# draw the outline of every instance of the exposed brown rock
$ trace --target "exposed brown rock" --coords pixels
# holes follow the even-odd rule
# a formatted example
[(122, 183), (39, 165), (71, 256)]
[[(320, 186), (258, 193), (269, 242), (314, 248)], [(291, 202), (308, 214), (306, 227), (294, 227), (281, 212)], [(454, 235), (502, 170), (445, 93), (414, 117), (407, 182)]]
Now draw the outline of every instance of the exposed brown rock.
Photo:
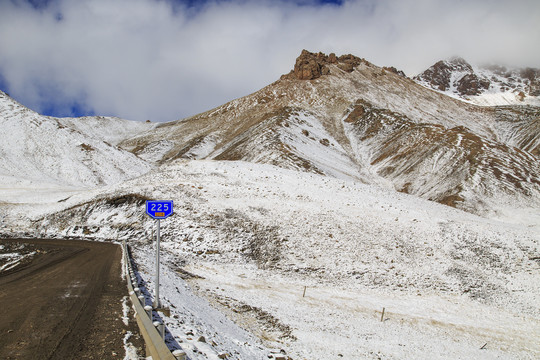
[(457, 89), (460, 95), (476, 95), (480, 94), (485, 90), (489, 89), (490, 81), (486, 79), (480, 79), (477, 75), (473, 73), (474, 74), (468, 74), (464, 76), (458, 81), (457, 85)]
[(343, 55), (338, 58), (339, 63), (340, 62), (349, 63), (353, 65), (355, 67), (359, 65), (362, 61), (362, 59), (350, 54), (346, 54), (348, 55)]
[(330, 53), (328, 57), (328, 61), (332, 64), (338, 63), (337, 62), (337, 58), (335, 54), (336, 53)]
[(527, 89), (530, 96), (540, 96), (540, 69), (528, 68), (526, 68), (522, 70), (520, 75), (524, 78), (528, 80), (529, 80), (529, 85)]
[(298, 80), (310, 80), (315, 79), (321, 76), (321, 66), (324, 61), (324, 57), (321, 56), (321, 53), (317, 54), (311, 53), (304, 49), (301, 54), (297, 59), (294, 69), (294, 74)]
[(330, 73), (330, 69), (325, 65), (324, 64), (321, 68), (321, 75), (329, 75)]
[(403, 71), (399, 70), (396, 68), (392, 66), (390, 67), (383, 67), (384, 70), (387, 71), (391, 72), (397, 75), (404, 77), (406, 77), (405, 73)]
[(350, 54), (340, 56), (339, 58), (333, 53), (326, 55), (321, 52), (315, 54), (303, 49), (301, 54), (297, 59), (293, 70), (288, 74), (282, 76), (281, 79), (287, 79), (310, 80), (316, 79), (322, 76), (331, 74), (331, 65), (337, 64), (338, 68), (351, 73), (363, 60)]
[(363, 105), (359, 104), (357, 104), (353, 110), (347, 117), (344, 121), (348, 123), (354, 123), (364, 116), (365, 112), (365, 109)]
[(349, 63), (340, 63), (336, 66), (342, 70), (348, 72), (352, 72), (354, 69), (353, 64)]
[(431, 67), (415, 78), (417, 80), (423, 80), (428, 82), (432, 88), (445, 91), (451, 88), (451, 79), (452, 73), (456, 71), (465, 72), (472, 74), (473, 70), (470, 64), (469, 64), (462, 58), (457, 57), (447, 61), (440, 61), (436, 63)]

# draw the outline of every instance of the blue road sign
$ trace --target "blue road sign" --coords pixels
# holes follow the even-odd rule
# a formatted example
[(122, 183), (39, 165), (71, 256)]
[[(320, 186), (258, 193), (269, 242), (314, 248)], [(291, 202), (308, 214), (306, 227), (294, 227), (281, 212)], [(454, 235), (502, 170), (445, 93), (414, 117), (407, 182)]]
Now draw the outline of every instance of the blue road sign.
[(146, 213), (151, 217), (155, 219), (162, 219), (166, 218), (171, 215), (172, 215), (173, 211), (173, 200), (147, 200), (146, 203)]

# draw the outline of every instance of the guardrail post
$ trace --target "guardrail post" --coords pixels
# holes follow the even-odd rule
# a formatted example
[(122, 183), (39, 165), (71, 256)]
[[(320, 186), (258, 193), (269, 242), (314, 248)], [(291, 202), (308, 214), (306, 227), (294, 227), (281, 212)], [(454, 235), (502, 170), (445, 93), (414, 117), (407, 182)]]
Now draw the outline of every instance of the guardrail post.
[(158, 321), (156, 321), (152, 323), (155, 326), (159, 333), (163, 340), (164, 338), (164, 324)]
[(184, 351), (177, 349), (172, 352), (173, 356), (177, 359), (175, 360), (186, 360), (186, 353)]
[(152, 306), (148, 305), (146, 305), (145, 307), (144, 305), (144, 310), (145, 310), (149, 318), (152, 319), (152, 308), (153, 310)]
[(165, 325), (162, 323), (161, 322), (159, 326), (158, 326), (160, 334), (161, 334), (163, 341), (165, 338)]

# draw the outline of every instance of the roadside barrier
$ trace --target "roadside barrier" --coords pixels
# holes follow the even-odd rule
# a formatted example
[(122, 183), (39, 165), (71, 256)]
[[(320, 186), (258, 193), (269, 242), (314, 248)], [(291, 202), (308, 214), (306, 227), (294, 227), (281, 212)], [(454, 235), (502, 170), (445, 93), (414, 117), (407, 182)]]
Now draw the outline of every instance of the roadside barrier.
[(164, 342), (165, 326), (159, 322), (152, 322), (152, 307), (145, 305), (144, 297), (137, 286), (134, 289), (132, 281), (137, 281), (132, 268), (127, 246), (124, 240), (123, 245), (124, 261), (126, 268), (127, 285), (131, 301), (136, 314), (136, 319), (141, 333), (145, 341), (147, 354), (151, 356), (153, 360), (186, 360), (186, 353), (180, 350), (175, 350), (173, 355)]

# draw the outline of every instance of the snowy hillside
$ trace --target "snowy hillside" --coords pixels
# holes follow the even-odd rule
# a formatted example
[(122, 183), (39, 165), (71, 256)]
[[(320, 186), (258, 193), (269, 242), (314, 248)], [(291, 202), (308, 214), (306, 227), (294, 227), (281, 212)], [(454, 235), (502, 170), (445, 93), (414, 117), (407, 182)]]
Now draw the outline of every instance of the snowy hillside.
[[(166, 323), (194, 359), (205, 359), (222, 352), (233, 354), (230, 359), (265, 358), (272, 348), (283, 349), (294, 359), (343, 357), (348, 359), (381, 357), (390, 359), (507, 358), (532, 359), (540, 355), (540, 347), (535, 339), (540, 335), (539, 290), (539, 220), (532, 212), (519, 226), (488, 220), (422, 199), (373, 186), (319, 175), (286, 170), (272, 166), (228, 161), (176, 161), (134, 180), (94, 191), (71, 194), (70, 198), (44, 210), (35, 210), (32, 204), (20, 205), (10, 213), (32, 214), (32, 228), (43, 236), (87, 236), (93, 238), (126, 238), (133, 247), (144, 278), (151, 291), (153, 270), (150, 239), (153, 223), (144, 213), (144, 200), (150, 198), (175, 200), (175, 214), (162, 222), (162, 243), (165, 259), (162, 294), (173, 311)], [(233, 340), (240, 336), (232, 326), (229, 333), (213, 316), (192, 313), (207, 306), (207, 302), (260, 339), (245, 344)], [(194, 341), (200, 334), (206, 338), (206, 345)], [(7, 221), (15, 227), (19, 215)], [(386, 310), (385, 321), (380, 321), (383, 306)], [(23, 228), (30, 220), (18, 220)], [(185, 306), (186, 302), (200, 305)]]
[(16, 102), (0, 91), (0, 175), (5, 183), (13, 184), (25, 180), (37, 182), (43, 185), (50, 184), (59, 184), (75, 186), (91, 186), (116, 183), (142, 174), (150, 170), (152, 166), (127, 151), (119, 149), (113, 144), (122, 140), (126, 136), (132, 136), (151, 127), (145, 124), (102, 118), (58, 119), (39, 115)]
[[(463, 125), (449, 128), (435, 124), (416, 124), (407, 117), (401, 114), (378, 108), (365, 101), (359, 101), (345, 120), (345, 129), (351, 134), (350, 138), (356, 140), (355, 146), (370, 149), (371, 155), (371, 164), (373, 171), (391, 181), (397, 190), (479, 214), (506, 207), (509, 201), (524, 206), (538, 207), (537, 197), (531, 194), (540, 194), (540, 169), (538, 158), (532, 154), (476, 134)], [(528, 138), (530, 148), (536, 150), (540, 133), (533, 129), (537, 134), (536, 138)], [(514, 133), (508, 140), (517, 138)]]
[(441, 92), (449, 96), (464, 100), (477, 105), (486, 106), (511, 105), (531, 105), (540, 106), (540, 70), (531, 68), (519, 69), (514, 69), (496, 65), (488, 65), (479, 67), (471, 65), (461, 58), (456, 58), (440, 61), (414, 78), (418, 83)]
[(155, 127), (156, 123), (150, 123), (133, 121), (122, 119), (115, 117), (91, 116), (85, 116), (87, 117), (75, 118), (59, 118), (57, 119), (61, 124), (93, 138), (100, 139), (113, 145), (118, 145), (120, 142), (138, 135)]

